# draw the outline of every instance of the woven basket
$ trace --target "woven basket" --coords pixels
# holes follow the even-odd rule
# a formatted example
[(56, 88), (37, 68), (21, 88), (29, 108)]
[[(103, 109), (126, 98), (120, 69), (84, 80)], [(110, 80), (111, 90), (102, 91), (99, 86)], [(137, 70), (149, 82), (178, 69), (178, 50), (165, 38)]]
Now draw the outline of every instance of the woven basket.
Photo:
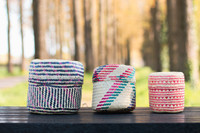
[(93, 92), (92, 107), (95, 111), (99, 112), (106, 111), (123, 111), (127, 112), (128, 111), (132, 111), (135, 107), (135, 101), (136, 97), (135, 84), (136, 81), (135, 76), (135, 69), (131, 66), (121, 65), (115, 64), (113, 65), (107, 65), (101, 66), (95, 69), (93, 75)]
[(81, 99), (81, 91), (83, 82), (84, 74), (84, 70), (83, 65), (79, 62), (74, 61), (56, 60), (33, 60), (30, 65), (29, 72), (29, 85), (27, 102), (27, 106), (31, 113), (37, 113), (48, 114), (63, 113), (61, 114), (69, 113), (73, 113), (78, 111), (80, 107)]
[(149, 75), (148, 83), (149, 91), (149, 97), (150, 109), (154, 112), (164, 112), (171, 113), (182, 112), (184, 109), (184, 90), (185, 86), (184, 75), (182, 72), (157, 72)]

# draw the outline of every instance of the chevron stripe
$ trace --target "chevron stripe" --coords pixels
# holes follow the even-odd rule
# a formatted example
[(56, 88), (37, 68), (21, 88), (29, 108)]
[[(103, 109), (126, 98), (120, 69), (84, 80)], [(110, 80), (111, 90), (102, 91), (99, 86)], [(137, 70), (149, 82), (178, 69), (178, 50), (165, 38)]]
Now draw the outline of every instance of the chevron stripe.
[(36, 108), (41, 110), (48, 111), (56, 109), (67, 110), (77, 110), (80, 108), (81, 98), (81, 87), (63, 88), (62, 87), (56, 88), (47, 86), (43, 86), (37, 87), (33, 85), (29, 84), (28, 96), (27, 107), (31, 109), (32, 110), (36, 109)]
[[(126, 80), (128, 79), (123, 78), (122, 80), (120, 77), (122, 74), (122, 77), (124, 73), (122, 73), (119, 77), (116, 77), (116, 81), (106, 93), (97, 106), (96, 110), (105, 110), (109, 109), (110, 105), (115, 101), (120, 94), (129, 83), (132, 87), (133, 85), (133, 91), (135, 91), (135, 86), (134, 84), (130, 84), (131, 83)], [(132, 100), (131, 98), (131, 105), (128, 106), (128, 108), (132, 109), (135, 107), (132, 105), (135, 105), (135, 96)], [(132, 71), (132, 72), (126, 75), (126, 77), (127, 77), (131, 76), (135, 74), (135, 71)]]
[(104, 78), (105, 80), (107, 76), (115, 70), (116, 70), (117, 67), (120, 67), (116, 65), (112, 67), (108, 68), (106, 66), (108, 65), (105, 65), (103, 66), (99, 68), (98, 67), (98, 71), (97, 69), (93, 75), (93, 81), (104, 81)]

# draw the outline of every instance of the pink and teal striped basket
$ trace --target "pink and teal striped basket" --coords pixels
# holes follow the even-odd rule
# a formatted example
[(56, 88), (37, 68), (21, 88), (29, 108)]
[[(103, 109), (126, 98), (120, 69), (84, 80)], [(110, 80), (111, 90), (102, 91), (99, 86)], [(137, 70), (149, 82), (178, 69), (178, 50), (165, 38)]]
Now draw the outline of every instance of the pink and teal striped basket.
[(93, 93), (92, 106), (93, 110), (98, 111), (96, 112), (109, 111), (132, 111), (135, 107), (136, 101), (136, 92), (135, 85), (136, 81), (135, 76), (135, 68), (131, 66), (126, 65), (112, 64), (110, 65), (106, 65), (98, 67), (94, 70), (93, 77)]

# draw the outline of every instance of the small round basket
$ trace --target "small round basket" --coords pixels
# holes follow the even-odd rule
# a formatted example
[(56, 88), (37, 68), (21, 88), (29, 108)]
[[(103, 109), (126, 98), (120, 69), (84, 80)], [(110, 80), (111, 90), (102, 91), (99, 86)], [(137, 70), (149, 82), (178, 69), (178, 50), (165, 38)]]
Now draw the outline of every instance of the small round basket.
[(132, 111), (135, 107), (136, 94), (135, 85), (136, 81), (135, 76), (135, 69), (131, 66), (115, 64), (111, 65), (106, 65), (98, 67), (94, 70), (93, 77), (93, 93), (92, 106), (93, 110), (97, 111), (98, 112), (127, 112)]
[(80, 107), (81, 99), (81, 93), (84, 75), (84, 70), (83, 65), (79, 62), (75, 61), (55, 60), (33, 60), (30, 65), (29, 72), (29, 86), (28, 91), (27, 106), (30, 111), (30, 112), (34, 113), (49, 114), (55, 114), (55, 113), (59, 114), (74, 113), (78, 111)]
[(181, 72), (154, 72), (156, 73), (151, 73), (149, 76), (148, 82), (149, 94), (149, 100), (150, 108), (153, 112), (168, 113), (173, 113), (182, 112), (184, 109), (184, 91), (185, 85), (184, 74)]

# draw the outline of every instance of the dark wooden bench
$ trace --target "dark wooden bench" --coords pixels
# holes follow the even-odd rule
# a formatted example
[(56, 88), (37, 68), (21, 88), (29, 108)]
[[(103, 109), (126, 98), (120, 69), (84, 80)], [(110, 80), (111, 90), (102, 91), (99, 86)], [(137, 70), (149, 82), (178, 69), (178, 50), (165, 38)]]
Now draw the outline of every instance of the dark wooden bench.
[(133, 112), (124, 114), (114, 113), (116, 114), (102, 114), (96, 113), (89, 108), (82, 108), (77, 114), (63, 115), (46, 115), (30, 114), (25, 107), (0, 107), (0, 133), (11, 133), (9, 132), (16, 133), (14, 132), (21, 133), (33, 133), (31, 132), (40, 133), (45, 133), (43, 132), (49, 133), (53, 132), (58, 133), (79, 132), (92, 133), (100, 132), (104, 133), (106, 132), (123, 133), (128, 132), (135, 133), (139, 132), (144, 133), (146, 132), (151, 133), (200, 133), (200, 107), (189, 107), (185, 108), (184, 112), (176, 114), (159, 114), (153, 113), (147, 108), (137, 108)]

